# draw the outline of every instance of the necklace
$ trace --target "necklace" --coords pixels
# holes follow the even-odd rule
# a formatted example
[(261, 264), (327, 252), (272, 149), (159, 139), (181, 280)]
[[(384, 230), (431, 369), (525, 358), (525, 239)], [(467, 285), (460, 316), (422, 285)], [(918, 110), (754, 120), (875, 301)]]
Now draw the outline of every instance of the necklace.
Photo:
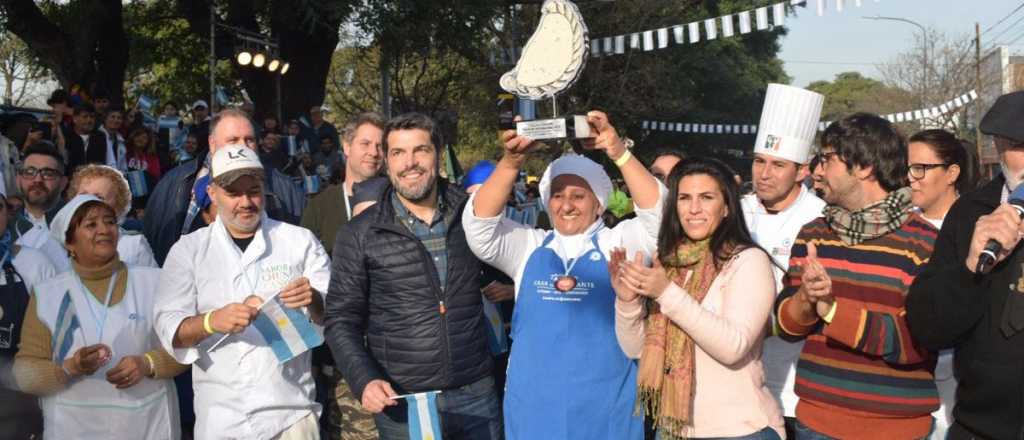
[[(573, 268), (583, 255), (591, 250), (586, 247), (586, 243), (591, 241), (595, 234), (601, 230), (599, 226), (595, 231), (588, 236), (577, 256), (569, 260), (567, 265), (563, 257), (563, 266), (565, 270), (563, 274), (555, 279), (555, 289), (563, 293), (571, 291), (577, 286), (578, 282), (577, 278), (570, 274)], [(563, 256), (567, 255), (565, 248), (562, 241), (561, 236), (555, 233), (555, 240)]]

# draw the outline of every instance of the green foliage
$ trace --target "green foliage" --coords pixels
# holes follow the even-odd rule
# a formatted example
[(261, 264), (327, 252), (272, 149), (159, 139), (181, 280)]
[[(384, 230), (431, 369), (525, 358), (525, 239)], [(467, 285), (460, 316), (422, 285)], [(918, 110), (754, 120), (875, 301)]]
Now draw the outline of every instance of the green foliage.
[[(168, 102), (175, 102), (179, 109), (186, 109), (195, 98), (209, 101), (209, 40), (201, 38), (191, 31), (186, 20), (178, 16), (171, 1), (162, 0), (149, 2), (133, 2), (124, 6), (125, 29), (130, 43), (127, 82), (128, 102), (133, 102), (141, 93), (156, 98), (160, 106)], [(221, 61), (217, 63), (216, 76), (217, 84), (228, 88), (229, 92), (237, 91), (233, 85), (238, 83), (238, 79), (229, 61)]]
[(862, 76), (859, 72), (845, 72), (837, 75), (833, 81), (817, 81), (808, 85), (808, 89), (822, 94), (826, 97), (822, 115), (822, 120), (833, 121), (856, 112), (866, 112), (882, 114), (908, 110), (915, 108), (913, 95), (903, 90), (887, 86), (880, 81)]

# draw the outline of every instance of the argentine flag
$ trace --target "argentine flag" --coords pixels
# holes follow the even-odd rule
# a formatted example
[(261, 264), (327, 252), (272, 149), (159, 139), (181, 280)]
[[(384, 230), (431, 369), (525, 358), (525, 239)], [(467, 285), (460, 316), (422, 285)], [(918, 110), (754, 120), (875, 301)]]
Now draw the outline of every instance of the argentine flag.
[(410, 440), (442, 440), (440, 425), (436, 402), (436, 396), (440, 391), (431, 391), (429, 392), (419, 393), (403, 396), (407, 403), (408, 407), (408, 416), (409, 436)]
[(56, 322), (52, 335), (51, 346), (54, 351), (53, 356), (54, 362), (61, 366), (67, 356), (74, 342), (74, 334), (80, 327), (80, 323), (77, 317), (75, 306), (69, 291), (65, 293), (60, 305)]
[(253, 323), (254, 326), (274, 352), (281, 364), (317, 346), (321, 345), (324, 341), (322, 334), (314, 327), (307, 316), (297, 309), (288, 308), (281, 302), (279, 295), (275, 295), (261, 305), (259, 313)]
[(144, 94), (140, 94), (137, 104), (138, 108), (144, 112), (148, 112), (152, 108), (154, 104), (154, 99)]
[(496, 304), (483, 296), (482, 301), (484, 318), (487, 320), (487, 324), (489, 347), (492, 355), (497, 355), (509, 351), (509, 346), (505, 331), (504, 324), (501, 313)]

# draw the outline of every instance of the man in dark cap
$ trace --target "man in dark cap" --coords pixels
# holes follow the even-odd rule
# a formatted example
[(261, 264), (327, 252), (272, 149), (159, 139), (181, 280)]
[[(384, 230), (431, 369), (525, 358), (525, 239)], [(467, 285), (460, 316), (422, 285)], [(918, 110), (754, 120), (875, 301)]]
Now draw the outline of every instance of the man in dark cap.
[[(1017, 210), (1008, 202), (1009, 196), (1024, 177), (1024, 97), (1024, 91), (1001, 96), (981, 121), (980, 130), (994, 138), (1003, 173), (978, 190), (962, 195), (947, 214), (929, 262), (910, 289), (906, 303), (907, 319), (911, 333), (917, 344), (932, 351), (955, 348), (954, 370), (959, 381), (953, 415), (955, 421), (948, 433), (948, 439), (1020, 439), (1024, 433), (1024, 254), (1016, 249), (1024, 234), (1024, 225)], [(1003, 246), (994, 266), (987, 272), (977, 270), (979, 255), (989, 240), (995, 240)]]

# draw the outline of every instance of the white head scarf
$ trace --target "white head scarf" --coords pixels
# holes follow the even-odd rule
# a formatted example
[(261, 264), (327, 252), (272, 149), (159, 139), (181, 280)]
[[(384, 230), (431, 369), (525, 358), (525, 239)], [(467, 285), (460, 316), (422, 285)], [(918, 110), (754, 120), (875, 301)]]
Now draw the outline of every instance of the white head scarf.
[(601, 165), (583, 156), (574, 154), (567, 154), (558, 158), (547, 167), (539, 183), (539, 189), (542, 202), (546, 210), (550, 199), (551, 184), (556, 177), (567, 174), (579, 176), (585, 180), (599, 201), (600, 207), (599, 215), (607, 208), (607, 201), (612, 191), (613, 187), (611, 180), (605, 172)]
[(57, 242), (66, 245), (66, 234), (70, 226), (71, 219), (83, 204), (92, 201), (104, 202), (100, 199), (92, 194), (81, 194), (75, 196), (62, 207), (54, 217), (50, 224), (50, 234)]

